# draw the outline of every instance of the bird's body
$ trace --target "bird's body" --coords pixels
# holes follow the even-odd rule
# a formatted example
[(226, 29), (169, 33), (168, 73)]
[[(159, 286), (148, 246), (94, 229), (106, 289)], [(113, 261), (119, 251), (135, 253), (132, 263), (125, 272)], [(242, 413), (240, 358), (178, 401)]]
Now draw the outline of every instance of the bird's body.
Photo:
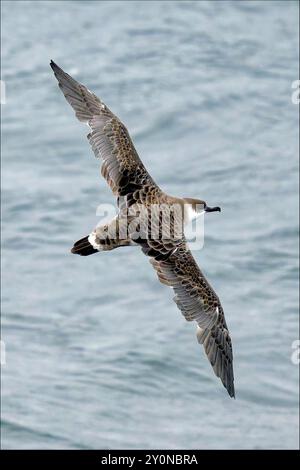
[(75, 243), (71, 251), (82, 256), (86, 256), (103, 251), (108, 251), (124, 246), (140, 246), (144, 254), (150, 257), (150, 261), (162, 283), (172, 287), (175, 293), (174, 300), (186, 319), (197, 322), (197, 339), (203, 346), (216, 375), (220, 377), (230, 396), (235, 397), (234, 389), (232, 345), (220, 300), (198, 267), (187, 245), (184, 235), (184, 226), (202, 213), (220, 210), (219, 208), (209, 208), (204, 201), (196, 199), (172, 197), (163, 192), (148, 173), (137, 153), (126, 128), (99, 98), (67, 74), (51, 60), (51, 65), (63, 94), (74, 110), (79, 120), (87, 123), (90, 128), (88, 138), (96, 157), (103, 160), (101, 173), (108, 183), (118, 202), (118, 215), (108, 224), (96, 227), (90, 234)]

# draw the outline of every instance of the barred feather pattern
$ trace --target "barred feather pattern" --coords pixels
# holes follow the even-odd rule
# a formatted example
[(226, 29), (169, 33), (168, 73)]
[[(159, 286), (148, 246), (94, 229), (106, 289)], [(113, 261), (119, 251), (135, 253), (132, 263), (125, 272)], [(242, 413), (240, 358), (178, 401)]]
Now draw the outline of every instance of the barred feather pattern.
[(173, 288), (175, 295), (174, 300), (187, 321), (197, 321), (197, 338), (199, 343), (202, 344), (209, 360), (217, 377), (219, 377), (231, 397), (235, 397), (233, 369), (233, 356), (231, 339), (227, 327), (222, 306), (218, 297), (208, 282), (199, 268), (185, 242), (166, 258), (162, 260), (153, 257), (150, 261), (152, 265), (157, 272), (159, 280), (163, 283)]
[(160, 191), (141, 161), (125, 126), (96, 95), (74, 79), (53, 62), (51, 62), (51, 66), (59, 83), (59, 86), (67, 100), (74, 110), (77, 118), (81, 121), (87, 123), (91, 130), (87, 137), (89, 142), (96, 157), (103, 160), (101, 171), (102, 176), (105, 178), (113, 192), (117, 196), (123, 196), (147, 185)]

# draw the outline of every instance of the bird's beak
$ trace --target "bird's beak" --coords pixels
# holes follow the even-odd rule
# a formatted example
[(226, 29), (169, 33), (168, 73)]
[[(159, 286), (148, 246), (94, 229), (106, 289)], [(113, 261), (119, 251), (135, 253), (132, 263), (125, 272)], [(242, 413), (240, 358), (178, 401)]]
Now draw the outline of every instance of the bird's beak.
[(206, 212), (212, 212), (217, 211), (221, 212), (221, 208), (219, 207), (211, 207), (213, 208), (206, 206), (205, 211)]

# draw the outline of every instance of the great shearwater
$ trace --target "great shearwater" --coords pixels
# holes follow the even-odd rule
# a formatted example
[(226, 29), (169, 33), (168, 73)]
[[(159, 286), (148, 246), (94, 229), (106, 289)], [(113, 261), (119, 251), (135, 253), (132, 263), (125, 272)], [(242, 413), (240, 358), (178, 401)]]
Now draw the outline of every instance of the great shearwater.
[[(82, 256), (86, 256), (102, 251), (107, 251), (123, 246), (140, 246), (156, 271), (160, 281), (173, 289), (175, 293), (174, 300), (186, 319), (197, 322), (197, 340), (203, 346), (215, 373), (220, 379), (231, 397), (235, 396), (234, 385), (232, 344), (219, 298), (208, 282), (199, 268), (188, 246), (183, 230), (186, 223), (199, 215), (207, 212), (220, 211), (219, 207), (208, 207), (205, 201), (198, 199), (173, 197), (164, 193), (151, 177), (139, 157), (125, 126), (96, 95), (74, 79), (52, 61), (50, 65), (65, 97), (74, 110), (78, 119), (88, 124), (90, 131), (87, 137), (97, 158), (102, 158), (101, 174), (105, 178), (117, 199), (119, 214), (111, 223), (97, 227), (87, 236), (76, 242), (71, 251)], [(172, 205), (172, 210), (166, 218), (167, 222), (162, 222), (165, 214)], [(137, 212), (140, 216), (138, 225), (133, 223)], [(164, 228), (170, 228), (167, 236)]]

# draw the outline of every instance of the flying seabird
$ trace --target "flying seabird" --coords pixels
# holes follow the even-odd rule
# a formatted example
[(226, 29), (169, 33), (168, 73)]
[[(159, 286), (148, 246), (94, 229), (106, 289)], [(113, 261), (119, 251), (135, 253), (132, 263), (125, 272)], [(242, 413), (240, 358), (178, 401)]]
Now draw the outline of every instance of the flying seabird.
[[(208, 282), (199, 268), (188, 247), (183, 231), (184, 225), (195, 217), (206, 212), (220, 211), (219, 207), (208, 207), (204, 200), (189, 198), (176, 198), (163, 192), (150, 176), (138, 155), (126, 128), (122, 123), (97, 96), (51, 61), (50, 65), (65, 97), (74, 110), (78, 119), (88, 124), (90, 131), (87, 137), (96, 157), (103, 160), (101, 172), (117, 199), (119, 211), (118, 216), (110, 223), (96, 228), (87, 236), (76, 242), (71, 251), (82, 256), (86, 256), (102, 251), (107, 251), (123, 246), (140, 246), (156, 271), (160, 281), (173, 289), (175, 293), (174, 300), (187, 321), (197, 321), (197, 341), (202, 344), (215, 373), (220, 379), (231, 397), (235, 396), (234, 385), (232, 344), (219, 298)], [(172, 212), (168, 222), (172, 231), (167, 237), (163, 236), (164, 228), (161, 223), (165, 210), (174, 205), (183, 211)], [(132, 209), (137, 209), (138, 214), (146, 213), (146, 228), (141, 228), (141, 218), (138, 225), (138, 236), (136, 225), (134, 230), (130, 228), (133, 220)], [(159, 216), (155, 218), (149, 210), (156, 206), (165, 208), (159, 211)], [(149, 234), (149, 222), (157, 229), (155, 237)], [(174, 236), (174, 229), (179, 226), (182, 228), (179, 235)], [(178, 213), (183, 214), (182, 221), (178, 222)], [(119, 236), (123, 229), (126, 236)]]

